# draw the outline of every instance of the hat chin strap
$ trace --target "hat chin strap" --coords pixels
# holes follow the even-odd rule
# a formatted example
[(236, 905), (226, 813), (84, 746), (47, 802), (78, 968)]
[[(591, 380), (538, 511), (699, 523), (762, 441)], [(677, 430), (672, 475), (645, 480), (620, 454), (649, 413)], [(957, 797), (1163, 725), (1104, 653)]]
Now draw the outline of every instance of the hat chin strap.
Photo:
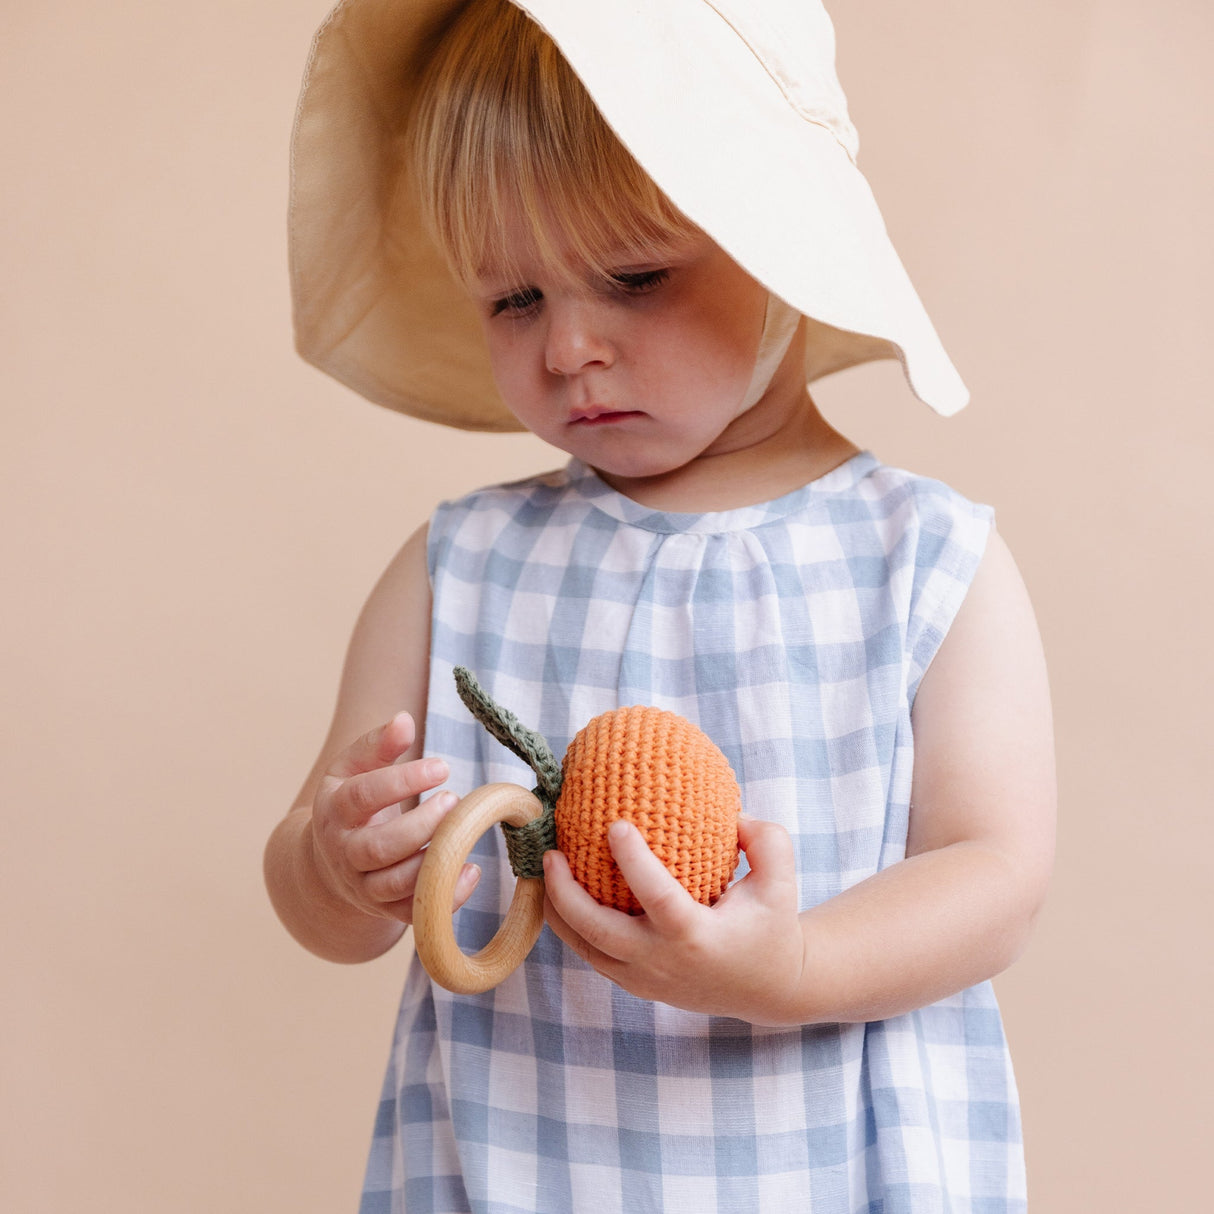
[(801, 314), (773, 293), (768, 292), (764, 321), (754, 368), (750, 381), (735, 416), (739, 416), (749, 410), (762, 398), (784, 358), (802, 317)]

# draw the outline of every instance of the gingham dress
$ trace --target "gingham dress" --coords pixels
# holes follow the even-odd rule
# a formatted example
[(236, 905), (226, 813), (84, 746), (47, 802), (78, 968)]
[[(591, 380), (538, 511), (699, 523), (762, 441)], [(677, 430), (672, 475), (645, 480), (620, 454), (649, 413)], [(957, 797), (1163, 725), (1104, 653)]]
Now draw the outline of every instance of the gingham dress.
[[(747, 812), (783, 823), (794, 837), (802, 907), (811, 907), (904, 857), (913, 754), (909, 712), (917, 687), (966, 593), (986, 542), (992, 515), (941, 484), (886, 467), (864, 452), (808, 486), (764, 505), (706, 514), (656, 513), (618, 494), (575, 459), (562, 472), (480, 492), (438, 508), (429, 530), (434, 612), (426, 750), (447, 758), (456, 792), (501, 779), (532, 786), (530, 772), (471, 718), (456, 696), (451, 669), (468, 665), (495, 699), (546, 735), (558, 757), (579, 727), (603, 710), (638, 702), (689, 716), (723, 749), (739, 778)], [(996, 1214), (1025, 1208), (1017, 1096), (998, 1010), (988, 983), (907, 1015), (882, 1022), (772, 1030), (638, 1000), (592, 972), (546, 929), (527, 963), (497, 989), (478, 997), (456, 997), (432, 984), (414, 958), (408, 976), (368, 1167), (363, 1213), (608, 1214), (812, 1211), (816, 1214)], [(499, 925), (514, 883), (496, 830), (476, 848), (483, 876), (472, 901), (456, 915), (463, 949), (481, 948)]]

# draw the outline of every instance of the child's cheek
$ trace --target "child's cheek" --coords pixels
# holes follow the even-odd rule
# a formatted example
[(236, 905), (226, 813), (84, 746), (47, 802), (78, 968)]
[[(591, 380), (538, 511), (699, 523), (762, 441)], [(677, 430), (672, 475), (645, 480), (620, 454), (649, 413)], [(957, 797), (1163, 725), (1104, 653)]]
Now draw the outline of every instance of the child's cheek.
[(529, 356), (522, 341), (515, 335), (501, 332), (502, 327), (493, 329), (489, 336), (488, 349), (491, 369), (498, 388), (508, 406), (515, 408), (514, 398), (526, 399), (529, 387), (533, 391), (533, 386), (528, 384), (528, 378), (535, 379), (534, 370), (528, 367)]

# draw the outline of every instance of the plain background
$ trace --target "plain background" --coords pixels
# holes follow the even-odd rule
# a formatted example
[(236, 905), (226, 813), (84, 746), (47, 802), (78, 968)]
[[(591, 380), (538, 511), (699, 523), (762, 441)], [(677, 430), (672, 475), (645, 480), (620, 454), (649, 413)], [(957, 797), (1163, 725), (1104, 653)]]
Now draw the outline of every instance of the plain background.
[[(288, 136), (300, 73), (323, 2), (215, 0), (205, 5), (49, 0), (0, 15), (3, 458), (3, 785), (0, 1207), (16, 1213), (353, 1210), (406, 954), (346, 969), (307, 956), (278, 927), (261, 888), (260, 849), (320, 746), (351, 622), (379, 570), (440, 497), (558, 462), (531, 437), (467, 436), (372, 407), (296, 359), (290, 341), (284, 233)], [(1211, 10), (1206, 0), (1024, 0), (1012, 6), (929, 0), (912, 5), (839, 0), (833, 7), (862, 158), (897, 245), (974, 396), (969, 410), (945, 423), (911, 398), (892, 363), (843, 374), (817, 393), (830, 419), (888, 461), (941, 477), (994, 506), (1034, 596), (1052, 668), (1060, 769), (1060, 851), (1053, 893), (1028, 954), (998, 983), (1022, 1087), (1034, 1212), (1197, 1210), (1209, 1202), (1211, 745), (1211, 286)]]

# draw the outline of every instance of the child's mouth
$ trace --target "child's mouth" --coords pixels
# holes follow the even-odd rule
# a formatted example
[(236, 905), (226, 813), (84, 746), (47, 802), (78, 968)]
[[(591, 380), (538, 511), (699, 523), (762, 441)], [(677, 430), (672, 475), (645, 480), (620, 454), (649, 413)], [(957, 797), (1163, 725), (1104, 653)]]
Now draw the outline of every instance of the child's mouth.
[(632, 410), (617, 410), (593, 407), (577, 410), (571, 414), (569, 424), (573, 426), (584, 427), (595, 427), (620, 423), (628, 419), (643, 416), (642, 411)]

